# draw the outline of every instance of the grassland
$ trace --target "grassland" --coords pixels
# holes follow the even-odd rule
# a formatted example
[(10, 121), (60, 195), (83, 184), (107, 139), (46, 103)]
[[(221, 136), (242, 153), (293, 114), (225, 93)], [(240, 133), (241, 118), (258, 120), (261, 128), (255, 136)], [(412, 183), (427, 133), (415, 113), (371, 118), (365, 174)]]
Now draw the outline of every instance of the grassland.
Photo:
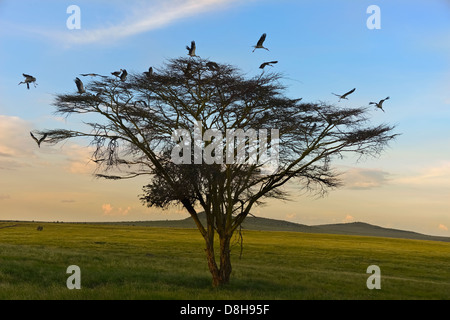
[[(37, 231), (37, 223), (1, 222), (0, 227), (0, 299), (289, 299), (450, 299), (450, 243), (373, 237), (287, 232), (245, 231), (243, 257), (239, 259), (239, 247), (236, 243), (232, 252), (233, 271), (231, 283), (225, 287), (213, 289), (204, 254), (204, 244), (197, 230), (114, 225), (42, 223), (43, 231)], [(381, 268), (381, 290), (370, 290), (366, 287), (367, 267), (374, 264)], [(69, 290), (66, 286), (68, 265), (78, 265), (81, 269), (81, 290)]]

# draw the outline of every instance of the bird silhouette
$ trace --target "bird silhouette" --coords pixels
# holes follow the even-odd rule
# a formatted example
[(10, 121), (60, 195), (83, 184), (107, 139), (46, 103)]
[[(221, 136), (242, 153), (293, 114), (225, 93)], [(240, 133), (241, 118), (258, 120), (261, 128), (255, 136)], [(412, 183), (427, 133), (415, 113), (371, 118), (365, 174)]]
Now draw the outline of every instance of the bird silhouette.
[(111, 72), (111, 74), (117, 77), (120, 77), (120, 75), (123, 70), (124, 69), (120, 69), (120, 71)]
[(127, 72), (125, 69), (123, 69), (121, 75), (120, 74), (120, 79), (121, 81), (125, 81), (128, 73)]
[(210, 61), (206, 63), (206, 65), (209, 69), (213, 71), (217, 71), (219, 70), (219, 66), (216, 62)]
[(195, 57), (196, 55), (196, 46), (195, 41), (191, 41), (191, 47), (187, 46), (186, 47), (187, 51), (188, 49), (188, 55), (192, 57)]
[(275, 64), (279, 62), (277, 61), (272, 61), (268, 62), (265, 62), (261, 64), (259, 68), (262, 69), (263, 69), (267, 66), (272, 66), (272, 64)]
[(266, 33), (263, 33), (262, 35), (255, 46), (253, 46), (254, 48), (255, 49), (251, 52), (253, 52), (257, 49), (267, 49), (265, 50), (269, 51), (269, 49), (263, 46), (263, 44), (266, 38)]
[(379, 101), (378, 103), (374, 102), (370, 102), (369, 104), (375, 104), (376, 107), (380, 109), (384, 112), (385, 112), (383, 108), (382, 107), (382, 106), (384, 102), (385, 101), (391, 98), (389, 96), (387, 97), (386, 98)]
[(188, 62), (185, 69), (183, 71), (184, 75), (187, 77), (191, 76), (192, 72), (192, 66), (191, 62)]
[(144, 72), (144, 73), (149, 79), (153, 74), (153, 68), (151, 67), (150, 66), (147, 72)]
[(79, 74), (82, 76), (92, 76), (90, 77), (102, 76), (100, 74), (94, 73), (87, 73), (83, 74)]
[(26, 84), (27, 85), (27, 89), (30, 89), (29, 83), (30, 85), (30, 83), (34, 83), (35, 88), (37, 84), (36, 83), (36, 78), (30, 75), (22, 73), (24, 74), (22, 74), (25, 78), (25, 80), (21, 82), (20, 81), (18, 85), (22, 84)]
[(81, 94), (86, 92), (84, 88), (83, 82), (77, 77), (76, 77), (74, 81), (77, 87), (78, 93)]
[(333, 93), (331, 94), (338, 96), (339, 98), (339, 102), (342, 99), (347, 99), (347, 96), (353, 93), (356, 89), (357, 88), (353, 88), (353, 89), (341, 95), (340, 95)]
[(46, 133), (39, 139), (38, 139), (34, 136), (32, 132), (30, 132), (31, 137), (35, 140), (38, 145), (39, 149), (40, 148), (40, 144), (44, 141), (48, 134)]

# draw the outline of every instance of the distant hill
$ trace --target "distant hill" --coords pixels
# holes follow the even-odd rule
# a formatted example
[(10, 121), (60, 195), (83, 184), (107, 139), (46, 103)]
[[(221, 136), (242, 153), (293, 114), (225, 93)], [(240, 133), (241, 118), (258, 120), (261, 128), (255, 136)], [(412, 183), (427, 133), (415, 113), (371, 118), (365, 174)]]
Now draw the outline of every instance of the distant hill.
[[(250, 216), (246, 218), (242, 225), (242, 229), (264, 231), (285, 231), (311, 233), (336, 234), (368, 236), (396, 238), (441, 241), (450, 242), (450, 237), (444, 237), (427, 235), (415, 232), (396, 229), (386, 228), (362, 222), (357, 222), (333, 224), (329, 224), (310, 226), (281, 220), (257, 217)], [(191, 217), (180, 220), (150, 221), (118, 222), (113, 224), (119, 224), (156, 227), (177, 228), (196, 228), (195, 224)], [(206, 223), (206, 218), (204, 214), (199, 214), (200, 220)]]
[(330, 224), (322, 225), (318, 225), (313, 227), (323, 231), (320, 233), (323, 233), (353, 235), (374, 236), (378, 237), (401, 238), (405, 239), (426, 240), (441, 241), (450, 242), (450, 237), (444, 237), (427, 235), (411, 231), (407, 231), (398, 229), (386, 228), (361, 222), (353, 222), (351, 223)]

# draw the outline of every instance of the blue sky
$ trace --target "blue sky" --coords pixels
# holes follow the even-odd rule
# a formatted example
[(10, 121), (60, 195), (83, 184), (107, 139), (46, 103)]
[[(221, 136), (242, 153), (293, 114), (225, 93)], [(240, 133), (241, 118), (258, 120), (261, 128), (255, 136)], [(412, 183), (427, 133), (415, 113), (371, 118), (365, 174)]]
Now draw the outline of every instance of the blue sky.
[[(167, 59), (186, 55), (185, 46), (195, 39), (198, 54), (202, 57), (235, 65), (250, 76), (260, 72), (258, 68), (262, 61), (279, 60), (275, 70), (284, 73), (289, 95), (313, 102), (320, 101), (338, 103), (331, 92), (342, 93), (356, 86), (355, 94), (341, 105), (361, 106), (388, 96), (384, 113), (374, 109), (370, 112), (373, 122), (395, 124), (401, 135), (380, 158), (357, 162), (353, 159), (341, 160), (335, 164), (345, 172), (346, 186), (318, 200), (298, 195), (289, 203), (271, 203), (254, 211), (259, 215), (308, 224), (360, 221), (432, 234), (450, 236), (450, 46), (450, 1), (353, 1), (347, 0), (297, 1), (168, 0), (164, 1), (60, 1), (22, 1), (0, 0), (0, 219), (21, 219), (79, 221), (160, 219), (185, 217), (181, 209), (164, 213), (141, 206), (137, 199), (144, 181), (106, 182), (93, 179), (91, 175), (93, 167), (88, 163), (89, 151), (85, 144), (70, 143), (37, 149), (28, 132), (32, 129), (56, 128), (77, 125), (80, 119), (61, 119), (54, 116), (51, 104), (55, 94), (75, 91), (73, 79), (81, 73), (94, 72), (104, 74), (123, 68), (133, 72), (142, 72), (153, 66), (157, 68)], [(81, 30), (69, 30), (66, 25), (68, 7), (74, 4), (81, 9)], [(366, 11), (371, 4), (380, 7), (381, 29), (369, 30), (365, 24), (370, 15)], [(29, 90), (16, 84), (23, 80), (22, 73), (35, 75), (38, 86)], [(266, 45), (271, 51), (259, 50), (252, 53), (252, 47), (263, 32), (267, 33)]]

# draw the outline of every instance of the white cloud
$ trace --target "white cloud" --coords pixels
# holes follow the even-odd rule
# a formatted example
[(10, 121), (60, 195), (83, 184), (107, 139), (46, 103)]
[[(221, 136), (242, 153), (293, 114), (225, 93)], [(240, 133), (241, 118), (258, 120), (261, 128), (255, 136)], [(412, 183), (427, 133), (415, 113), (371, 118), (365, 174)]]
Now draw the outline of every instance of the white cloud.
[(30, 123), (18, 117), (10, 116), (0, 115), (0, 169), (8, 170), (15, 169), (19, 167), (28, 166), (30, 165), (30, 159), (34, 158), (34, 151), (37, 146), (30, 136), (29, 132), (31, 127)]
[(444, 185), (447, 186), (450, 184), (450, 161), (442, 161), (431, 166), (421, 168), (417, 172), (404, 177), (399, 178), (394, 181), (397, 183), (409, 185), (440, 186)]
[(353, 222), (355, 218), (352, 216), (347, 214), (343, 221), (344, 222), (346, 223)]
[(85, 147), (73, 144), (63, 149), (62, 148), (63, 152), (67, 158), (68, 163), (65, 167), (66, 171), (76, 174), (90, 174), (94, 173), (96, 167), (95, 163), (90, 160), (93, 152), (93, 147)]
[(108, 216), (123, 216), (128, 215), (132, 208), (129, 206), (125, 208), (120, 208), (122, 207), (116, 208), (112, 206), (112, 205), (108, 203), (109, 204), (103, 204), (102, 207), (103, 215)]
[(238, 2), (235, 0), (168, 0), (162, 1), (142, 2), (130, 4), (129, 14), (125, 20), (115, 25), (93, 29), (81, 29), (71, 33), (63, 32), (56, 33), (52, 31), (46, 30), (34, 31), (53, 38), (68, 45), (73, 44), (84, 44), (104, 42), (113, 42), (119, 39), (156, 29), (165, 26), (178, 20), (184, 18), (209, 11), (220, 9), (233, 2)]
[(345, 187), (352, 189), (370, 189), (374, 188), (379, 187), (387, 183), (388, 179), (389, 173), (381, 170), (375, 169), (370, 169), (352, 168), (347, 170), (343, 176), (344, 180)]
[(102, 206), (102, 210), (104, 215), (110, 215), (111, 211), (112, 213), (113, 207), (109, 204), (103, 204)]
[(291, 214), (286, 214), (286, 217), (285, 215), (286, 220), (291, 220), (295, 218), (296, 216), (296, 214), (294, 213), (289, 213)]

